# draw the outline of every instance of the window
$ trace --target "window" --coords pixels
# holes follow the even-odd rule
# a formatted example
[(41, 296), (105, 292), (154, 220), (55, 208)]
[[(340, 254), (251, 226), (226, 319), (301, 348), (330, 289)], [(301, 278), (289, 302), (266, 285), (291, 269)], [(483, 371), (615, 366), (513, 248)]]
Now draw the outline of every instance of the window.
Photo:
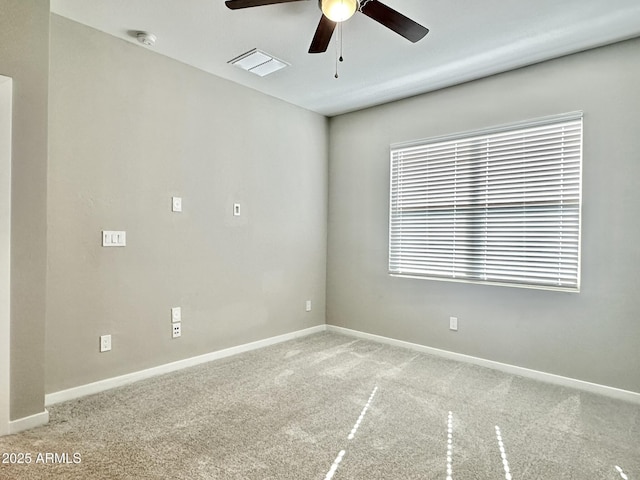
[(575, 291), (579, 291), (582, 139), (582, 113), (578, 112), (500, 128), (392, 146), (391, 155), (389, 247), (389, 271), (391, 275)]

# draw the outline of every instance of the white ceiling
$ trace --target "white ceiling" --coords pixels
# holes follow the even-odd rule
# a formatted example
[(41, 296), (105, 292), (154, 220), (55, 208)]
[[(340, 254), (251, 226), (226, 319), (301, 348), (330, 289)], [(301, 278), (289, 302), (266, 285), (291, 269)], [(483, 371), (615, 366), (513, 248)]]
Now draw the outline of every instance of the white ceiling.
[[(142, 29), (158, 36), (154, 51), (216, 75), (322, 114), (330, 116), (437, 89), (530, 64), (640, 35), (640, 0), (381, 0), (386, 4), (430, 29), (430, 33), (420, 42), (413, 44), (360, 13), (343, 24), (344, 62), (339, 65), (340, 78), (334, 79), (336, 34), (326, 53), (311, 55), (307, 52), (321, 14), (316, 0), (308, 0), (232, 11), (226, 7), (223, 0), (51, 0), (51, 10), (55, 13), (139, 45), (131, 33)], [(260, 77), (227, 64), (228, 60), (256, 47), (292, 64), (266, 77)]]

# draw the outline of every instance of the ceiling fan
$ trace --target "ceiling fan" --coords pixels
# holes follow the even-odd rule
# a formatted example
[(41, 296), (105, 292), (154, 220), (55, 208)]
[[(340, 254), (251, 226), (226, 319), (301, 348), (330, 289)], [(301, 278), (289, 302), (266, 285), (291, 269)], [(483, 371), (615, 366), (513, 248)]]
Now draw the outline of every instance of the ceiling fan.
[[(322, 15), (309, 49), (309, 53), (322, 53), (326, 51), (337, 24), (348, 19), (357, 11), (362, 13), (414, 43), (423, 38), (430, 30), (377, 0), (319, 0), (319, 5), (322, 11)], [(225, 5), (231, 9), (237, 9), (297, 1), (308, 1), (306, 0), (226, 0)]]

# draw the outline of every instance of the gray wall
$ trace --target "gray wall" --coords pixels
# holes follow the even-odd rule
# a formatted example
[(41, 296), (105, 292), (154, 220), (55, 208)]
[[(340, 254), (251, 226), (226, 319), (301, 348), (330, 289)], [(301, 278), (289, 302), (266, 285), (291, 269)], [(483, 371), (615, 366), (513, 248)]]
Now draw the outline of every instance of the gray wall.
[(13, 78), (12, 204), (11, 275), (11, 416), (12, 420), (40, 413), (44, 410), (44, 366), (46, 270), (47, 109), (49, 49), (49, 0), (0, 0), (0, 74)]
[[(52, 14), (51, 25), (50, 159), (48, 201), (48, 294), (46, 350), (46, 392), (52, 392), (241, 344), (325, 323), (325, 297), (328, 131), (326, 118), (205, 73), (132, 44)], [(102, 229), (127, 231), (126, 248), (101, 248)], [(170, 307), (182, 306), (182, 338), (170, 339)], [(98, 353), (98, 337), (103, 334), (112, 334), (113, 351)], [(171, 196), (183, 197), (183, 213), (170, 212)], [(242, 216), (232, 216), (232, 203), (241, 202)], [(305, 313), (305, 300), (313, 300), (313, 311)]]
[[(335, 325), (615, 387), (640, 392), (640, 294), (640, 224), (638, 220), (640, 163), (640, 139), (637, 116), (640, 109), (640, 40), (633, 40), (545, 63), (414, 98), (333, 118), (330, 123), (329, 230), (327, 281), (327, 323)], [(584, 110), (584, 147), (582, 257), (582, 288), (580, 294), (398, 278), (387, 275), (388, 223), (389, 144), (535, 118), (575, 110)], [(448, 331), (448, 316), (459, 317), (459, 332)]]

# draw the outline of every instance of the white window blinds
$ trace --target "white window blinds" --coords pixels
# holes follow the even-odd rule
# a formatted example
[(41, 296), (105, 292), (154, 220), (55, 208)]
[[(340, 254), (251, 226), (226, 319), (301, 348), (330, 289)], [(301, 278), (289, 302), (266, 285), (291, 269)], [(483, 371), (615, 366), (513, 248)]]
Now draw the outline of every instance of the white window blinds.
[(392, 146), (391, 153), (389, 252), (389, 272), (393, 275), (547, 288), (575, 291), (579, 290), (582, 138), (582, 113), (575, 113), (515, 126), (410, 144)]

